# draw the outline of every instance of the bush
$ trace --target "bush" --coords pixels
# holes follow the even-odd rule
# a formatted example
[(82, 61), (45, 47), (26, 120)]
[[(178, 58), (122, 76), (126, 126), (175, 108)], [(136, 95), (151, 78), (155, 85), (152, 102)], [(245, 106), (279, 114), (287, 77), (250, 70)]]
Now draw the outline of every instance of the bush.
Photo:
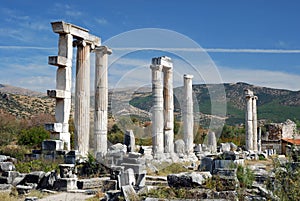
[(54, 170), (59, 171), (59, 164), (60, 164), (64, 161), (57, 161), (47, 160), (41, 159), (43, 160), (34, 160), (26, 162), (22, 161), (20, 161), (14, 166), (16, 166), (16, 170), (22, 173), (28, 173), (34, 171), (41, 171), (48, 172)]
[(50, 137), (50, 136), (49, 132), (44, 129), (44, 128), (40, 126), (38, 127), (33, 127), (29, 129), (26, 129), (22, 130), (18, 138), (18, 144), (21, 145), (26, 145), (35, 148), (40, 147), (42, 142)]
[(30, 150), (24, 146), (10, 145), (7, 146), (1, 146), (0, 149), (0, 154), (10, 156), (14, 158), (18, 159), (18, 161), (23, 160), (26, 153), (27, 154), (31, 152), (31, 150)]

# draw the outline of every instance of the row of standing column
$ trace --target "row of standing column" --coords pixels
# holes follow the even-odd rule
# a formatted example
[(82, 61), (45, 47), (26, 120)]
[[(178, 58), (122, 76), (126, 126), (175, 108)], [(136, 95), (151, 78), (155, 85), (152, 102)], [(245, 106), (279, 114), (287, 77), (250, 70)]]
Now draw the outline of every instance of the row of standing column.
[[(153, 152), (154, 158), (160, 158), (164, 154), (170, 154), (174, 153), (174, 116), (173, 111), (174, 111), (173, 88), (173, 67), (170, 63), (170, 59), (165, 57), (158, 58), (154, 58), (150, 67), (152, 70), (152, 93), (153, 97), (152, 118), (152, 130)], [(188, 154), (193, 153), (193, 111), (192, 88), (192, 75), (184, 75), (184, 95), (183, 108), (184, 130), (184, 137), (186, 153)], [(162, 65), (162, 63), (167, 64), (169, 65)], [(163, 60), (169, 60), (166, 62)]]
[[(89, 148), (90, 111), (90, 58), (91, 46), (83, 41), (73, 41), (73, 36), (70, 34), (60, 34), (59, 39), (59, 46), (58, 57), (49, 57), (49, 63), (58, 66), (56, 78), (56, 90), (49, 90), (47, 95), (56, 98), (56, 102), (55, 117), (57, 124), (61, 125), (58, 130), (56, 127), (52, 133), (54, 138), (62, 140), (65, 144), (65, 149), (70, 150), (70, 145), (69, 120), (71, 108), (72, 68), (72, 61), (73, 45), (77, 46), (76, 69), (75, 98), (75, 110), (74, 114), (75, 132), (75, 150), (78, 150), (79, 154), (83, 156), (87, 155)], [(105, 154), (107, 150), (107, 122), (108, 92), (107, 74), (108, 56), (111, 52), (111, 50), (105, 46), (95, 47), (94, 53), (96, 53), (95, 78), (95, 116), (94, 120), (95, 150), (96, 153), (100, 152)], [(63, 66), (61, 63), (61, 58), (65, 58)]]

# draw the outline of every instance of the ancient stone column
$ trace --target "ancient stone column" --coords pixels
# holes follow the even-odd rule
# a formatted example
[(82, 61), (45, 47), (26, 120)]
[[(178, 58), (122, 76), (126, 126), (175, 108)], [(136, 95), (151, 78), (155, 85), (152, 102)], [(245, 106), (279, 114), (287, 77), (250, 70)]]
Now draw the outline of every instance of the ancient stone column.
[(253, 150), (253, 106), (253, 92), (250, 90), (245, 90), (246, 102), (246, 112), (245, 119), (246, 141), (246, 150)]
[(95, 155), (100, 155), (100, 157), (105, 155), (107, 151), (107, 125), (108, 119), (107, 115), (108, 105), (108, 75), (107, 71), (108, 63), (108, 56), (113, 52), (108, 47), (104, 46), (100, 46), (93, 51), (96, 53), (95, 58), (96, 56), (95, 63), (95, 100), (94, 123), (94, 129)]
[(193, 115), (193, 98), (192, 91), (193, 93), (192, 86), (192, 81), (193, 75), (184, 75), (184, 89), (183, 108), (183, 137), (184, 139), (186, 152), (188, 155), (193, 153), (193, 142), (194, 138), (193, 133), (194, 120)]
[(172, 66), (165, 66), (163, 67), (164, 79), (164, 86), (163, 90), (164, 102), (164, 152), (167, 153), (174, 153), (174, 129), (173, 131), (174, 125), (174, 114), (173, 89), (173, 71)]
[(155, 58), (153, 59), (152, 60), (152, 65), (150, 66), (152, 70), (152, 93), (153, 97), (152, 118), (152, 138), (153, 154), (154, 158), (159, 158), (162, 156), (164, 149), (164, 139), (163, 132), (164, 128), (163, 107), (163, 95), (162, 74), (162, 65), (158, 64), (156, 58)]
[(253, 151), (258, 151), (258, 141), (257, 124), (257, 105), (256, 103), (258, 98), (257, 96), (253, 96), (252, 103), (252, 108), (253, 124)]
[(217, 142), (215, 134), (215, 132), (209, 131), (208, 136), (208, 145), (212, 153), (216, 153), (217, 151)]
[(56, 139), (61, 139), (64, 143), (64, 147), (66, 150), (70, 150), (70, 144), (69, 121), (71, 106), (71, 102), (72, 70), (72, 63), (73, 47), (72, 43), (73, 41), (73, 37), (71, 34), (59, 33), (58, 52), (58, 56), (53, 56), (49, 57), (49, 64), (53, 65), (58, 66), (56, 77), (56, 90), (48, 90), (47, 92), (48, 96), (56, 99), (55, 115), (56, 123), (52, 124), (47, 124), (50, 125), (51, 138)]
[(259, 128), (258, 137), (258, 152), (261, 152), (261, 134), (262, 130), (260, 126)]
[(75, 116), (75, 149), (79, 151), (80, 155), (87, 156), (89, 148), (89, 138), (90, 116), (90, 52), (91, 46), (84, 41), (76, 41), (77, 49), (76, 75), (75, 98)]

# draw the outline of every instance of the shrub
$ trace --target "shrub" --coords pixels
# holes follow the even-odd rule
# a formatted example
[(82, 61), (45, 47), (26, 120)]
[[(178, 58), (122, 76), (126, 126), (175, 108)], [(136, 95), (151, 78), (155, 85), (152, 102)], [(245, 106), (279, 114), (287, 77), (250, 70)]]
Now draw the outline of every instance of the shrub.
[(21, 145), (26, 145), (34, 148), (42, 146), (41, 145), (42, 141), (47, 139), (50, 137), (49, 132), (44, 129), (44, 128), (40, 126), (38, 127), (33, 127), (29, 129), (23, 129), (20, 134), (18, 138), (18, 144)]
[(63, 163), (61, 162), (63, 161), (58, 161), (46, 160), (42, 159), (40, 160), (24, 161), (26, 162), (22, 161), (18, 162), (15, 166), (16, 166), (16, 170), (22, 173), (28, 173), (34, 171), (41, 171), (48, 172), (54, 170), (59, 171), (59, 164)]

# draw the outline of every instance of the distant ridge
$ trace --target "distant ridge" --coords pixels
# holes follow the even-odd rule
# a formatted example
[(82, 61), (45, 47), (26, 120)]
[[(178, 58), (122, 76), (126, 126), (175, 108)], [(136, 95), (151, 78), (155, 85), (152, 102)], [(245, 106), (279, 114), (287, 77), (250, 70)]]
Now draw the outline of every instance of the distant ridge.
[(34, 91), (20, 87), (11, 86), (11, 85), (0, 84), (0, 92), (4, 93), (13, 94), (24, 95), (28, 96), (32, 96), (41, 97), (46, 96), (46, 93), (42, 93), (40, 92)]

